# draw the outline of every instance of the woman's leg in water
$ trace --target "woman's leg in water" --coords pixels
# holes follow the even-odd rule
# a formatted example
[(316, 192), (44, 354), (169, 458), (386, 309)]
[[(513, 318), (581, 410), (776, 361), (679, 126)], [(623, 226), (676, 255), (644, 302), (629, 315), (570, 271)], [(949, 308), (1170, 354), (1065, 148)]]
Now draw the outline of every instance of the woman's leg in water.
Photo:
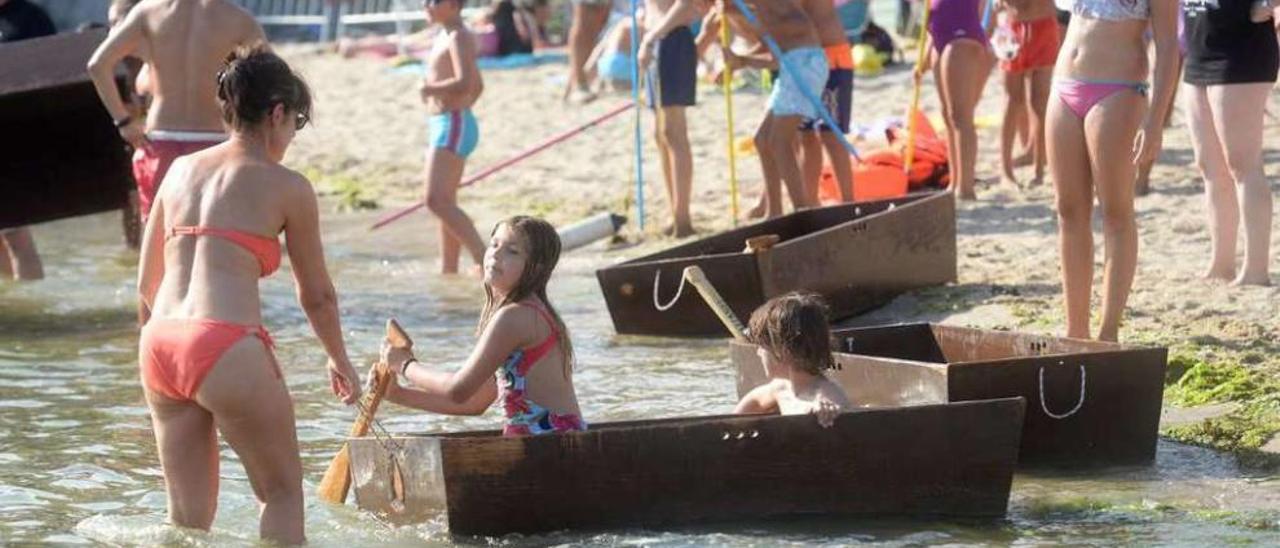
[(1002, 179), (1007, 184), (1017, 185), (1017, 181), (1014, 171), (1014, 162), (1013, 157), (1021, 118), (1026, 116), (1028, 106), (1026, 102), (1027, 93), (1023, 73), (1011, 73), (1002, 71), (1007, 100), (1002, 120), (1001, 135), (1001, 161)]
[(1196, 162), (1204, 182), (1211, 246), (1211, 256), (1208, 267), (1202, 276), (1209, 279), (1232, 280), (1235, 276), (1235, 262), (1237, 235), (1240, 216), (1235, 188), (1219, 136), (1215, 127), (1206, 87), (1183, 84), (1182, 92), (1188, 128), (1191, 135)]
[(196, 402), (211, 413), (224, 438), (241, 460), (253, 491), (260, 504), (260, 538), (284, 544), (298, 544), (305, 542), (302, 470), (296, 432), (293, 404), (275, 359), (260, 339), (255, 336), (246, 336), (227, 350), (206, 377), (195, 396)]
[(1058, 223), (1060, 255), (1067, 337), (1084, 339), (1089, 337), (1091, 286), (1093, 274), (1093, 237), (1091, 225), (1093, 202), (1093, 181), (1083, 121), (1062, 103), (1061, 99), (1053, 97), (1048, 104), (1046, 133), (1049, 170), (1053, 180)]
[(1234, 280), (1234, 284), (1269, 285), (1269, 255), (1273, 198), (1265, 176), (1262, 152), (1263, 114), (1272, 83), (1208, 86), (1206, 90), (1215, 128), (1224, 146), (1227, 165), (1236, 188), (1244, 229), (1244, 261), (1238, 277)]
[(170, 523), (180, 527), (209, 530), (216, 512), (219, 483), (219, 455), (213, 414), (193, 402), (174, 400), (144, 388), (151, 416), (168, 498), (168, 511)]
[(1103, 232), (1105, 241), (1102, 316), (1098, 334), (1098, 340), (1113, 341), (1118, 340), (1118, 332), (1136, 271), (1139, 244), (1134, 209), (1134, 182), (1137, 170), (1132, 160), (1132, 146), (1146, 109), (1147, 99), (1140, 94), (1126, 90), (1114, 94), (1099, 102), (1086, 116), (1085, 127), (1095, 191), (1102, 211)]
[(440, 219), (441, 263), (441, 271), (445, 274), (453, 274), (458, 272), (460, 246), (465, 246), (478, 268), (483, 264), (484, 244), (472, 221), (457, 204), (457, 193), (465, 165), (465, 160), (453, 153), (439, 148), (430, 148), (427, 152), (426, 168), (427, 172), (426, 191), (426, 201), (428, 209)]
[(946, 88), (945, 96), (949, 135), (949, 143), (957, 143), (949, 148), (955, 153), (948, 159), (952, 166), (952, 180), (959, 198), (966, 200), (976, 199), (975, 182), (975, 166), (977, 151), (977, 135), (974, 123), (974, 111), (990, 67), (989, 56), (985, 48), (977, 42), (966, 39), (958, 39), (950, 42), (941, 55), (939, 88)]

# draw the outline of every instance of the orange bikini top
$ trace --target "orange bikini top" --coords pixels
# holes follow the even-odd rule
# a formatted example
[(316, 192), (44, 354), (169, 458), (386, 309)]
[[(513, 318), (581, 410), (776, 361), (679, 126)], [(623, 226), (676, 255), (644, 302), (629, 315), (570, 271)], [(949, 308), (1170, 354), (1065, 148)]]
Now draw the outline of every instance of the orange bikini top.
[(240, 246), (254, 255), (259, 263), (262, 277), (267, 277), (279, 268), (281, 261), (281, 246), (278, 239), (231, 229), (226, 229), (204, 226), (175, 226), (170, 229), (168, 237), (185, 235), (198, 236), (204, 235), (222, 237)]

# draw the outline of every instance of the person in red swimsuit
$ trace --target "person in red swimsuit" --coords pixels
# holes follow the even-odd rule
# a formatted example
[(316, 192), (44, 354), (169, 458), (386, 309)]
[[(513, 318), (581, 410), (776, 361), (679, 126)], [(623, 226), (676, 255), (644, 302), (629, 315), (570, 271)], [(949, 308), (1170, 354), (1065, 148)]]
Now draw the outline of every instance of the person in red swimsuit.
[(239, 50), (217, 76), (217, 94), (230, 138), (227, 142), (175, 160), (165, 185), (160, 189), (144, 232), (138, 282), (141, 328), (139, 355), (142, 382), (151, 414), (169, 498), (169, 516), (174, 525), (208, 530), (214, 518), (218, 494), (219, 454), (216, 428), (240, 458), (261, 505), (261, 538), (288, 544), (304, 542), (302, 472), (292, 402), (262, 319), (257, 280), (274, 272), (282, 262), (278, 235), (284, 232), (300, 302), (329, 359), (328, 372), (333, 393), (347, 405), (360, 395), (359, 379), (345, 351), (334, 288), (327, 272), (319, 233), (317, 200), (309, 180), (279, 164), (296, 132), (308, 122), (311, 107), (309, 89), (282, 59), (264, 49)]
[(484, 259), (484, 287), (487, 298), (479, 324), (479, 341), (464, 365), (455, 372), (436, 371), (423, 366), (408, 349), (395, 348), (384, 340), (381, 363), (370, 370), (370, 380), (377, 367), (388, 367), (398, 372), (408, 386), (390, 383), (385, 399), (401, 405), (435, 413), (458, 415), (480, 415), (500, 396), (505, 414), (504, 435), (515, 436), (585, 430), (572, 379), (573, 354), (567, 329), (547, 298), (546, 287), (559, 257), (561, 242), (554, 227), (540, 219), (518, 215), (498, 223), (493, 232)]
[(1047, 160), (1044, 127), (1053, 69), (1060, 44), (1060, 39), (1054, 4), (1051, 0), (1000, 0), (998, 9), (1004, 9), (1007, 22), (999, 26), (992, 40), (1004, 77), (1004, 83), (1008, 98), (1004, 114), (1001, 135), (1001, 158), (1002, 178), (1008, 184), (1017, 185), (1014, 169), (1013, 148), (1019, 121), (1027, 121), (1027, 142), (1032, 153), (1034, 169), (1033, 186), (1042, 183)]

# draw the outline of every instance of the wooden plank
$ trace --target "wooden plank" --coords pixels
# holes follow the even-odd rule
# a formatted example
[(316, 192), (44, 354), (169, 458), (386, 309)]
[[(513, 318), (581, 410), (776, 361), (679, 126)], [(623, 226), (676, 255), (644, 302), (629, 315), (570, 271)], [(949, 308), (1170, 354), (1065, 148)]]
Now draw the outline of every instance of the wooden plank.
[[(904, 515), (999, 517), (1006, 511), (1024, 404), (1021, 398), (892, 409), (860, 410), (840, 415), (831, 429), (822, 429), (811, 416), (747, 416), (660, 420), (618, 425), (600, 424), (586, 432), (510, 438), (494, 435), (399, 437), (409, 458), (405, 507), (400, 512), (381, 502), (390, 488), (388, 459), (381, 443), (373, 440), (351, 439), (358, 504), (400, 524), (428, 519), (427, 501), (438, 504), (439, 483), (443, 480), (449, 529), (452, 533), (494, 535), (573, 528), (630, 527), (806, 514), (865, 516)], [(434, 474), (442, 462), (443, 475)], [(437, 445), (440, 461), (433, 461)]]
[(10, 128), (23, 128), (22, 138), (7, 141), (5, 154), (0, 157), (0, 229), (116, 209), (126, 205), (128, 191), (133, 185), (127, 146), (121, 139), (100, 101), (87, 73), (86, 64), (93, 51), (106, 35), (103, 29), (80, 33), (68, 33), (0, 45), (0, 124)]

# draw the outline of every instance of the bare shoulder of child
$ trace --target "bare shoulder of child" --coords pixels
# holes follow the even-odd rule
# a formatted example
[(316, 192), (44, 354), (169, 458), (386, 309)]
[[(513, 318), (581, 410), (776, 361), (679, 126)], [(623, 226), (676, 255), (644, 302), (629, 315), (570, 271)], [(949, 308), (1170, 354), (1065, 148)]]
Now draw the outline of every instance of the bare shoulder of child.
[(743, 396), (734, 410), (734, 414), (759, 414), (778, 413), (780, 409), (779, 395), (785, 392), (790, 393), (789, 389), (785, 385), (785, 381), (773, 380), (769, 382), (756, 387)]

